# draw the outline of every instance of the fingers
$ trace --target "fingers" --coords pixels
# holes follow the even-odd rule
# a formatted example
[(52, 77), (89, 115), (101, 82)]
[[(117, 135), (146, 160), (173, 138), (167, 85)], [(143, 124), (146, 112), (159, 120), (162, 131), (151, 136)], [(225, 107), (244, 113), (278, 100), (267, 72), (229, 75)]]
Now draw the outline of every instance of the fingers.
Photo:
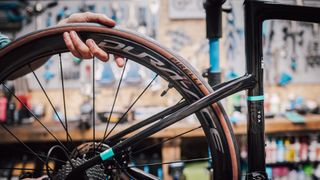
[(109, 59), (109, 58), (108, 54), (97, 46), (95, 42), (91, 39), (89, 39), (86, 41), (86, 45), (89, 47), (91, 54), (92, 52), (92, 55), (105, 62)]
[(81, 58), (81, 57), (80, 53), (75, 49), (77, 48), (75, 48), (69, 33), (67, 32), (66, 31), (63, 35), (64, 40), (67, 47), (73, 55), (74, 56), (80, 58)]
[(107, 15), (97, 13), (85, 12), (87, 13), (83, 13), (85, 14), (86, 22), (94, 22), (102, 24), (107, 26), (114, 27), (116, 25), (115, 21), (114, 21), (106, 16)]
[[(85, 59), (89, 59), (93, 57), (94, 56), (98, 58), (103, 61), (108, 61), (109, 57), (107, 53), (97, 46), (97, 45), (93, 40), (89, 39), (84, 43), (79, 37), (75, 31), (71, 31), (70, 33), (66, 32), (63, 35), (64, 40), (67, 47), (74, 56), (80, 58)], [(114, 27), (116, 25), (115, 21), (114, 21), (106, 16), (107, 15), (96, 13), (87, 12), (85, 13), (75, 13), (73, 14), (69, 17), (61, 21), (59, 24), (73, 23), (80, 22), (94, 22), (102, 24), (110, 27)], [(123, 58), (119, 56), (115, 56), (115, 60), (118, 66), (120, 67), (124, 66), (124, 60)]]
[[(105, 62), (109, 60), (109, 55), (104, 51), (100, 48), (98, 46), (92, 39), (87, 39), (85, 44), (82, 40), (81, 40), (75, 31), (71, 31), (70, 33), (66, 32), (63, 35), (64, 40), (67, 47), (74, 56), (83, 59), (89, 59), (93, 57), (94, 56), (101, 60)], [(125, 62), (124, 61), (123, 57), (115, 55), (115, 61), (118, 67), (123, 67)]]
[(92, 58), (92, 55), (89, 48), (88, 48), (86, 44), (82, 42), (82, 41), (79, 37), (75, 31), (71, 31), (70, 34), (71, 39), (74, 46), (77, 51), (78, 51), (82, 58), (87, 59), (88, 59)]
[(122, 57), (115, 55), (115, 59), (116, 63), (118, 66), (119, 67), (123, 67), (125, 62), (123, 57)]
[[(86, 42), (87, 46), (89, 47), (90, 51), (92, 54), (92, 55), (105, 62), (108, 61), (109, 57), (109, 55), (107, 53), (97, 46), (97, 45), (92, 39), (88, 39)], [(122, 57), (115, 55), (115, 60), (118, 67), (123, 67), (124, 65), (124, 61), (123, 57)]]

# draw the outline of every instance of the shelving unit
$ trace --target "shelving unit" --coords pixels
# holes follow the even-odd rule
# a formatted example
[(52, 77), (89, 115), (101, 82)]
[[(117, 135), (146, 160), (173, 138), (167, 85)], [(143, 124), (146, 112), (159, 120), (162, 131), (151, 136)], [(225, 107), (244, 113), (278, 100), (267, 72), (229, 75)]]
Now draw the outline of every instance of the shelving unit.
[[(315, 132), (320, 130), (320, 115), (307, 115), (305, 123), (295, 124), (285, 118), (281, 117), (266, 119), (265, 126), (266, 134), (283, 134), (307, 132)], [(24, 142), (35, 142), (39, 143), (52, 142), (56, 140), (48, 134), (44, 128), (43, 129), (39, 123), (33, 122), (35, 123), (16, 126), (11, 126), (8, 128)], [(198, 129), (186, 134), (172, 142), (163, 144), (161, 151), (163, 162), (174, 159), (179, 159), (181, 156), (181, 151), (180, 147), (182, 138), (195, 138), (203, 136), (202, 129)], [(194, 124), (178, 123), (152, 136), (151, 138), (155, 138), (162, 139), (172, 137), (178, 135), (198, 126)], [(77, 121), (72, 123), (68, 124), (70, 134), (74, 141), (88, 141), (92, 140), (92, 129), (84, 130), (79, 130)], [(66, 141), (66, 134), (58, 122), (53, 122), (47, 123), (43, 122), (57, 138), (62, 141)], [(9, 134), (2, 129), (0, 132), (0, 144), (5, 144), (16, 143), (16, 140)], [(247, 124), (243, 122), (232, 126), (236, 135), (246, 135)], [(99, 124), (96, 128), (96, 137), (102, 137), (104, 133), (105, 124)], [(302, 164), (294, 162), (290, 163), (286, 162), (282, 163), (268, 164), (269, 167), (274, 167), (282, 165), (292, 166), (296, 164)], [(120, 124), (113, 132), (112, 134), (116, 133), (131, 125), (129, 124)], [(169, 178), (168, 171), (168, 165), (163, 165), (164, 177)], [(303, 164), (314, 163), (312, 162), (301, 162)]]
[(267, 163), (267, 166), (270, 167), (286, 166), (293, 167), (291, 166), (303, 165), (312, 164), (316, 164), (320, 163), (319, 161), (301, 161), (297, 162), (283, 162), (271, 163)]
[[(268, 134), (284, 133), (297, 132), (316, 131), (320, 130), (320, 115), (306, 115), (308, 116), (304, 116), (305, 120), (305, 123), (293, 123), (289, 120), (283, 117), (278, 117), (269, 119), (265, 119), (265, 133)], [(239, 135), (243, 135), (246, 134), (247, 127), (247, 123), (240, 123), (233, 126), (233, 127), (235, 134)]]
[[(266, 134), (287, 133), (293, 132), (320, 131), (320, 115), (308, 115), (304, 117), (306, 119), (305, 123), (295, 124), (283, 117), (279, 117), (265, 120), (265, 130)], [(41, 125), (36, 122), (32, 124), (28, 124), (16, 126), (10, 126), (9, 129), (19, 137), (22, 141), (27, 142), (43, 142), (54, 141), (54, 138), (51, 137)], [(198, 125), (182, 123), (178, 123), (152, 136), (152, 138), (165, 138), (172, 137), (187, 131), (198, 126)], [(92, 140), (92, 129), (85, 130), (81, 130), (77, 127), (78, 123), (69, 123), (69, 132), (71, 136), (75, 141), (79, 140), (84, 140), (88, 141)], [(66, 133), (58, 122), (53, 123), (51, 122), (49, 123), (44, 123), (48, 128), (56, 137), (62, 141), (66, 139)], [(233, 125), (234, 133), (237, 135), (246, 135), (247, 124), (243, 122)], [(1, 139), (0, 140), (0, 144), (7, 143), (15, 143), (16, 141), (12, 136), (2, 129), (0, 132)], [(198, 129), (187, 134), (183, 135), (183, 137), (200, 137), (204, 135), (201, 129)], [(96, 127), (96, 137), (102, 137), (105, 129), (105, 124), (101, 124)], [(116, 133), (130, 126), (130, 124), (121, 124), (116, 127), (112, 134)]]

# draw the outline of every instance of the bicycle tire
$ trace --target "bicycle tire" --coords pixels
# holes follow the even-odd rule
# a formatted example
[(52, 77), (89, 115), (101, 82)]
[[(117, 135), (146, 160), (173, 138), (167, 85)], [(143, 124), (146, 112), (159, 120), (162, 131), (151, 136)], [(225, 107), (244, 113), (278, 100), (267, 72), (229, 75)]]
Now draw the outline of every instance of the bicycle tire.
[[(162, 77), (173, 84), (174, 87), (187, 101), (192, 102), (212, 92), (212, 90), (202, 77), (182, 58), (153, 40), (130, 31), (117, 28), (108, 28), (94, 24), (72, 24), (70, 25), (53, 27), (48, 29), (37, 31), (22, 37), (14, 41), (5, 47), (0, 51), (0, 66), (1, 70), (0, 77), (0, 82), (4, 82), (7, 79), (19, 69), (38, 59), (67, 51), (67, 49), (64, 43), (62, 33), (65, 32), (76, 31), (82, 39), (92, 38), (101, 48), (104, 42), (111, 43), (115, 43), (118, 48), (110, 49), (105, 49), (107, 52), (127, 57), (134, 61), (147, 67), (157, 73)], [(212, 166), (214, 170), (213, 175), (214, 179), (240, 179), (240, 171), (239, 154), (232, 128), (221, 104), (215, 103), (209, 107), (196, 114), (200, 122), (209, 146), (212, 156)], [(132, 53), (130, 50), (123, 50), (130, 46), (133, 49), (144, 53), (140, 53), (138, 58), (137, 54)]]

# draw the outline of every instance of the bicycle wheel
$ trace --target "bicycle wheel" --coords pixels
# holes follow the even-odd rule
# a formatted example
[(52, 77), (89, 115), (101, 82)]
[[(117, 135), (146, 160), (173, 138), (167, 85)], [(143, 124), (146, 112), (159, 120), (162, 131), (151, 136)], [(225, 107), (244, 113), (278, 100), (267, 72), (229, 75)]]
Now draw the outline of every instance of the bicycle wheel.
[[(183, 99), (186, 104), (193, 102), (210, 93), (212, 90), (208, 85), (184, 59), (150, 39), (129, 31), (116, 28), (112, 29), (103, 27), (95, 24), (74, 24), (70, 25), (50, 28), (32, 33), (18, 39), (7, 46), (0, 51), (0, 66), (1, 70), (0, 79), (1, 82), (18, 77), (31, 71), (34, 75), (34, 70), (45, 62), (44, 60), (38, 60), (55, 55), (59, 55), (61, 64), (61, 54), (68, 51), (64, 43), (62, 33), (73, 30), (77, 32), (82, 39), (86, 39), (91, 38), (102, 48), (108, 53), (119, 55), (150, 70), (169, 84), (169, 89), (174, 89)], [(200, 125), (198, 128), (202, 129), (209, 148), (212, 160), (213, 174), (214, 179), (240, 179), (239, 170), (239, 156), (234, 136), (227, 117), (220, 103), (216, 103), (195, 114)], [(120, 178), (119, 174), (125, 175), (140, 180), (139, 173), (133, 173), (134, 167), (129, 165), (130, 159), (132, 155), (131, 149), (123, 149), (129, 154), (124, 160), (120, 160), (116, 162), (106, 162), (118, 167), (121, 166), (115, 171), (107, 170), (106, 165), (93, 167), (90, 173), (103, 174), (112, 179)], [(75, 149), (68, 145), (64, 145), (66, 153), (77, 166), (86, 160), (78, 157), (83, 157), (88, 151), (83, 152), (82, 149), (88, 149), (85, 143)], [(95, 152), (113, 145), (122, 140), (112, 137), (114, 136), (107, 137), (105, 132), (104, 137), (98, 137), (89, 142), (100, 142), (96, 139), (104, 140), (102, 145), (97, 143), (91, 143), (89, 148)], [(53, 169), (52, 175), (61, 178), (66, 177), (61, 172), (68, 173), (68, 167), (70, 170), (70, 163), (66, 163), (58, 168)], [(164, 117), (172, 113), (170, 110), (175, 110), (180, 107), (176, 105), (163, 111), (158, 114), (152, 115), (152, 117)], [(65, 130), (68, 130), (67, 121), (61, 123)], [(64, 91), (63, 76), (61, 77), (63, 92)], [(10, 132), (6, 125), (2, 124), (3, 128)], [(70, 138), (67, 133), (67, 143), (71, 142)], [(31, 148), (25, 147), (34, 154), (36, 154)], [(57, 142), (61, 148), (65, 143)], [(183, 135), (187, 132), (177, 135), (177, 137)], [(117, 89), (122, 89), (119, 84)], [(97, 125), (93, 122), (93, 128)], [(17, 136), (17, 140), (23, 143)], [(168, 162), (160, 162), (162, 163), (171, 164)], [(123, 75), (119, 81), (123, 80)], [(14, 131), (10, 133), (14, 136)], [(136, 150), (140, 151), (138, 146)], [(46, 92), (44, 88), (41, 89)], [(103, 179), (107, 178), (102, 176)]]

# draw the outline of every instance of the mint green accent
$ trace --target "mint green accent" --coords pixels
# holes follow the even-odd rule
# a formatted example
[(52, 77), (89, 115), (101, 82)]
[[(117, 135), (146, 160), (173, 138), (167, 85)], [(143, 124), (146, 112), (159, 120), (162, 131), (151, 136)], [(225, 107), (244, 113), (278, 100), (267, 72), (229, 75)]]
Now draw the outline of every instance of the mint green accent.
[(82, 60), (79, 58), (75, 57), (74, 56), (72, 60), (77, 63), (80, 64)]
[(0, 48), (2, 48), (11, 42), (9, 38), (2, 34), (0, 34)]
[(114, 153), (112, 148), (109, 149), (101, 153), (100, 154), (101, 159), (104, 161), (114, 156)]
[(305, 123), (305, 118), (297, 113), (295, 112), (286, 112), (285, 115), (285, 117), (293, 123)]
[(262, 95), (260, 96), (248, 96), (247, 99), (249, 101), (259, 101), (264, 100), (264, 96)]

